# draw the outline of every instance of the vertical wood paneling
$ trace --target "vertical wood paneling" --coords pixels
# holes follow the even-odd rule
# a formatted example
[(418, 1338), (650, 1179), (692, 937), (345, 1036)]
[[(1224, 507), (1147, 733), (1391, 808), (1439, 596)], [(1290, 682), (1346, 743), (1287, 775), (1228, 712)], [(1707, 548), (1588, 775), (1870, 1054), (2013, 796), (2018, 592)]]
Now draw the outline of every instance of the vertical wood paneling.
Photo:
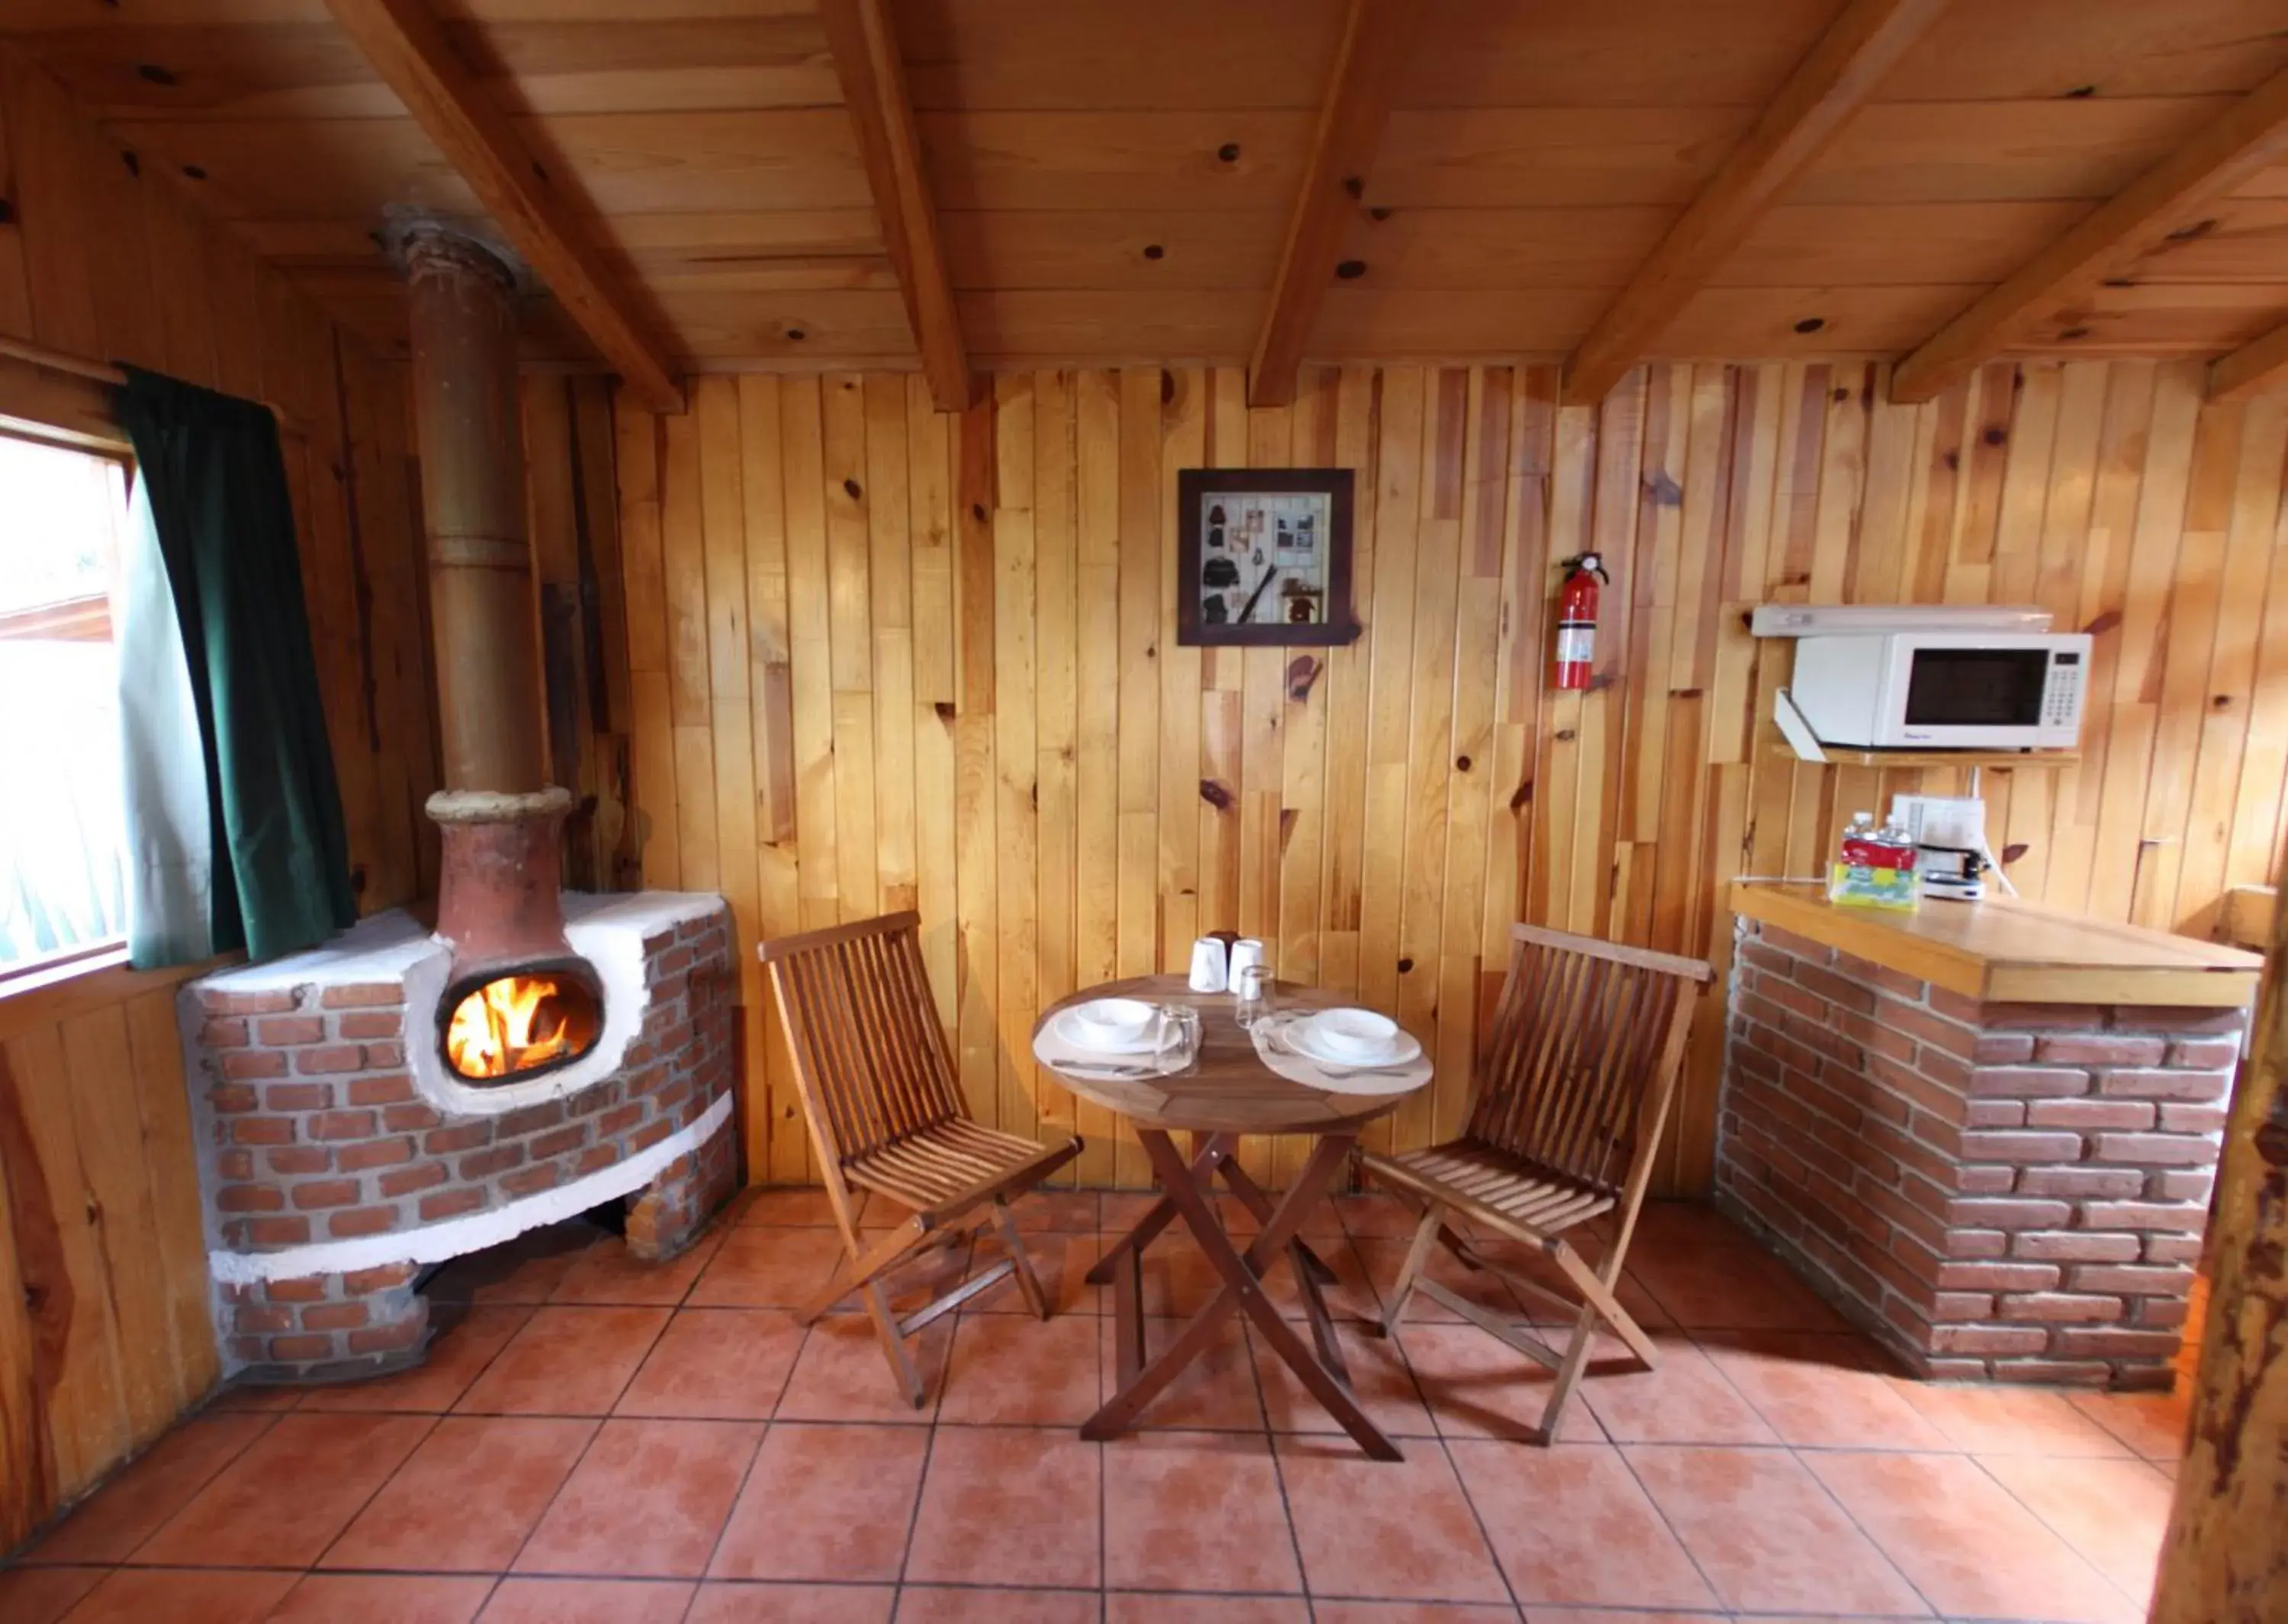
[[(1044, 371), (1033, 378), (1032, 540), (1035, 635), (1034, 736), (1036, 1002), (1045, 1006), (1083, 986), (1076, 974), (1078, 643), (1078, 554), (1076, 501), (1075, 395), (1070, 374)], [(1076, 1101), (1033, 1066), (1021, 1048), (1040, 1132), (1045, 1138), (1077, 1130)]]
[[(627, 489), (655, 437), (648, 418), (622, 418), (620, 441), (640, 827), (671, 844), (696, 798), (720, 833), (733, 800), (767, 791), (642, 776), (686, 764), (645, 740), (643, 671), (666, 675), (673, 612), (645, 551), (655, 513), (700, 515), (709, 584), (743, 558), (757, 661), (785, 669), (779, 718), (753, 717), (753, 760), (790, 763), (790, 828), (762, 848), (767, 931), (918, 903), (937, 994), (979, 1115), (1021, 1132), (1078, 1130), (1092, 1142), (1076, 1182), (1142, 1184), (1146, 1169), (1103, 1112), (1075, 1104), (1024, 1053), (1037, 1009), (1077, 986), (1181, 964), (1196, 930), (1262, 934), (1280, 968), (1394, 1011), (1434, 1046), (1440, 1081), (1378, 1134), (1409, 1141), (1450, 1130), (1463, 1110), (1481, 1013), (1519, 917), (1728, 961), (1729, 878), (1815, 871), (1841, 818), (1905, 788), (1958, 789), (1961, 774), (1808, 769), (1783, 757), (1768, 715), (1789, 654), (1745, 635), (1744, 611), (1767, 599), (2037, 601), (2097, 635), (2088, 738), (2077, 768), (1985, 774), (1993, 831), (2028, 893), (2108, 916), (2202, 931), (2222, 886), (2268, 875), (2288, 768), (2288, 573), (2280, 498), (2288, 415), (2275, 406), (2204, 411), (2195, 368), (2132, 362), (1986, 370), (1927, 406), (1891, 406), (1879, 367), (1828, 362), (1652, 367), (1594, 408), (1561, 406), (1545, 367), (1307, 370), (1292, 407), (1250, 412), (1235, 370), (1148, 368), (1008, 375), (965, 416), (938, 416), (913, 379), (743, 381), (743, 538), (718, 535), (719, 502), (671, 489), (679, 468), (709, 481), (708, 386), (699, 392), (699, 453)], [(1355, 586), (1366, 634), (1343, 650), (1201, 650), (1172, 645), (1175, 473), (1184, 466), (1312, 463), (1356, 469)], [(1563, 559), (1594, 548), (1611, 573), (1592, 691), (1551, 693), (1544, 659)], [(1712, 1152), (1723, 1023), (1712, 1002), (1696, 1025), (1666, 1188), (1702, 1189)], [(770, 1057), (749, 1083), (751, 1165), (788, 1179), (806, 1165), (786, 1077)], [(1292, 1170), (1282, 1146), (1244, 1146), (1246, 1163), (1276, 1181)]]
[(1034, 511), (1036, 415), (1034, 377), (1029, 374), (1003, 374), (995, 380), (996, 500), (990, 525), (993, 558), (994, 762), (993, 826), (997, 897), (995, 926), (997, 1120), (1016, 1133), (1036, 1131), (1037, 1082), (1029, 1050), (1030, 1014), (1038, 1006), (1037, 849), (1037, 637)]
[[(1075, 713), (1073, 975), (1076, 986), (1096, 985), (1118, 974), (1119, 861), (1120, 527), (1119, 389), (1116, 374), (1091, 371), (1074, 376), (1075, 553), (1074, 631)], [(1114, 1116), (1102, 1107), (1083, 1102), (1075, 1117), (1085, 1146), (1075, 1175), (1084, 1183), (1106, 1183), (1115, 1177), (1118, 1158)]]
[[(14, 207), (0, 226), (0, 332), (96, 362), (118, 358), (276, 407), (324, 713), (343, 796), (359, 904), (369, 912), (434, 892), (435, 834), (418, 809), (435, 782), (422, 548), (399, 368), (378, 361), (230, 236), (194, 216), (154, 165), (130, 163), (120, 146), (79, 118), (62, 88), (0, 48), (0, 191)], [(8, 1548), (205, 1396), (218, 1375), (195, 1146), (170, 977), (101, 970), (68, 985), (68, 1013), (36, 991), (0, 1001), (0, 1550)], [(600, 392), (590, 390), (593, 427), (605, 427)]]
[(997, 669), (996, 612), (998, 590), (994, 557), (993, 512), (997, 503), (994, 401), (988, 398), (962, 414), (955, 452), (954, 511), (957, 555), (954, 578), (957, 670), (953, 799), (957, 948), (956, 1050), (963, 1094), (974, 1114), (998, 1118), (998, 916), (995, 710)]

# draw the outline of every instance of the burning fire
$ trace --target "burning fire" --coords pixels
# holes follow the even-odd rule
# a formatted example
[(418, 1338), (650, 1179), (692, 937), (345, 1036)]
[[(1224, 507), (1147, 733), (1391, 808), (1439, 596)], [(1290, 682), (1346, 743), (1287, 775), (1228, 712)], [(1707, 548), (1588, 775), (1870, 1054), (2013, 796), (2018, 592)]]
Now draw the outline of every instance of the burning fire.
[(489, 983), (469, 993), (454, 1010), (445, 1037), (446, 1052), (454, 1068), (465, 1077), (497, 1077), (542, 1066), (566, 1054), (577, 1039), (568, 1006), (573, 1002), (554, 976), (510, 976)]

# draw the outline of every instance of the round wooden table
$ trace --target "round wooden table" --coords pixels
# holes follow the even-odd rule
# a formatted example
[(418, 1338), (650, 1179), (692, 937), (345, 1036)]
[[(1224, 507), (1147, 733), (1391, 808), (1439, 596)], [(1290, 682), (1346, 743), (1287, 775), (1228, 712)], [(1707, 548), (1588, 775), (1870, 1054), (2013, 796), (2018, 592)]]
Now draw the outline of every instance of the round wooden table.
[[(1291, 1081), (1267, 1068), (1235, 1018), (1231, 994), (1193, 993), (1181, 976), (1131, 978), (1086, 989), (1050, 1007), (1034, 1033), (1072, 1005), (1113, 995), (1200, 1010), (1203, 1041), (1196, 1064), (1180, 1074), (1122, 1078), (1045, 1062), (1075, 1094), (1127, 1116), (1149, 1160), (1163, 1195), (1138, 1224), (1108, 1249), (1087, 1278), (1115, 1287), (1117, 1390), (1082, 1428), (1083, 1437), (1097, 1440), (1124, 1431), (1158, 1394), (1207, 1350), (1233, 1313), (1243, 1312), (1312, 1394), (1371, 1457), (1395, 1461), (1403, 1456), (1356, 1400), (1320, 1287), (1334, 1275), (1298, 1237), (1303, 1219), (1340, 1174), (1363, 1125), (1389, 1113), (1428, 1080), (1385, 1094), (1337, 1093)], [(1144, 1248), (1180, 1217), (1224, 1283), (1217, 1295), (1156, 1355), (1146, 1350), (1139, 1261)], [(1277, 1206), (1235, 1159), (1240, 1137), (1247, 1134), (1306, 1134), (1317, 1139), (1313, 1153)], [(1263, 1289), (1263, 1272), (1283, 1254), (1292, 1269), (1312, 1335), (1308, 1343), (1279, 1314)], [(1211, 1190), (1219, 1176), (1260, 1225), (1259, 1233), (1243, 1249), (1220, 1220)], [(1344, 1002), (1321, 990), (1280, 982), (1274, 999), (1281, 1010), (1334, 1008)], [(1192, 1135), (1188, 1161), (1170, 1136), (1179, 1130)]]

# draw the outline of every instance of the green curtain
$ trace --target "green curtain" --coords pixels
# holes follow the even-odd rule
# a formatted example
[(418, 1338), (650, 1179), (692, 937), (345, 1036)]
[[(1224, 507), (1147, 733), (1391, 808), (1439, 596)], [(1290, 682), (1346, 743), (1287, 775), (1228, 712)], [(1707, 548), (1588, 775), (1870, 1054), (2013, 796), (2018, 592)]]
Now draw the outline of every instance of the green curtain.
[(131, 442), (175, 610), (203, 753), (212, 844), (211, 946), (218, 952), (241, 947), (258, 959), (301, 949), (355, 922), (346, 838), (307, 622), (290, 501), (275, 421), (266, 407), (129, 367), (115, 404)]

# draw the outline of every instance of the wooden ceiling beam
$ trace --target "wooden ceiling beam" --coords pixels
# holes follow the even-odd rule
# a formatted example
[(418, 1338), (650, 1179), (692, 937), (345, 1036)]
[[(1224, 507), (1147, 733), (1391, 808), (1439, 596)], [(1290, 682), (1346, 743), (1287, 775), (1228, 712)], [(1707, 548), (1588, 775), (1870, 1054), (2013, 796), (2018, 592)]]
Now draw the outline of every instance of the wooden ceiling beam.
[[(1893, 371), (1892, 398), (1906, 404), (1931, 400), (2020, 340), (2030, 322), (2062, 305), (2088, 296), (2107, 277), (2191, 219), (2211, 200), (2233, 189), (2288, 152), (2288, 70), (2265, 82), (2036, 256), (1921, 345)], [(2280, 346), (2276, 335), (2256, 341), (2250, 351), (2273, 348), (2226, 369), (2228, 386), (2247, 390)]]
[(1255, 407), (1282, 406), (1292, 401), (1304, 351), (1335, 268), (1343, 232), (1388, 118), (1397, 84), (1419, 31), (1423, 7), (1413, 0), (1350, 0), (1334, 69), (1251, 362), (1249, 400)]
[(2207, 399), (2217, 403), (2236, 403), (2288, 383), (2288, 325), (2272, 329), (2212, 362), (2207, 372)]
[(934, 403), (941, 411), (965, 411), (977, 395), (924, 170), (922, 155), (900, 50), (883, 0), (821, 0), (820, 13), (880, 220), (886, 247), (894, 268)]
[(1590, 404), (1601, 400), (1641, 360), (1784, 191), (1826, 147), (1941, 12), (1948, 0), (1854, 0), (1802, 60), (1743, 140), (1577, 345), (1563, 369), (1562, 399)]
[(685, 396), (663, 345), (588, 236), (585, 226), (546, 172), (455, 51), (444, 29), (422, 0), (326, 0), (333, 17), (481, 202), (501, 232), (640, 401), (653, 412), (682, 412)]

